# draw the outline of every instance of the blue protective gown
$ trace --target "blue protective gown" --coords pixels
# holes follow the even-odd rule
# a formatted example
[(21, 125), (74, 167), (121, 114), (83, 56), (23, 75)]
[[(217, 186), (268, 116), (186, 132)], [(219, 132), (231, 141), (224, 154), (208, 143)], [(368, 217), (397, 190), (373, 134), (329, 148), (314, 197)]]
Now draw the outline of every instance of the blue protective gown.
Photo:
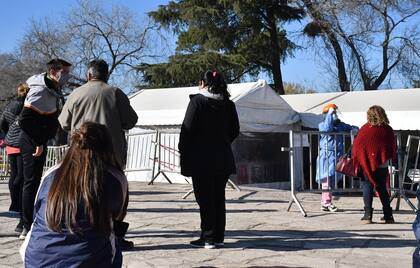
[[(344, 153), (343, 142), (343, 135), (332, 135), (322, 134), (320, 136), (320, 140), (319, 144), (320, 148), (319, 155), (317, 159), (317, 165), (316, 182), (325, 182), (329, 178), (331, 186), (335, 185), (335, 177), (339, 182), (342, 178), (342, 174), (335, 172), (336, 162), (340, 156)], [(348, 132), (354, 129), (358, 130), (358, 127), (350, 125), (340, 122), (334, 126), (333, 121), (333, 113), (327, 113), (325, 116), (324, 121), (320, 123), (318, 127), (319, 131), (326, 132)]]

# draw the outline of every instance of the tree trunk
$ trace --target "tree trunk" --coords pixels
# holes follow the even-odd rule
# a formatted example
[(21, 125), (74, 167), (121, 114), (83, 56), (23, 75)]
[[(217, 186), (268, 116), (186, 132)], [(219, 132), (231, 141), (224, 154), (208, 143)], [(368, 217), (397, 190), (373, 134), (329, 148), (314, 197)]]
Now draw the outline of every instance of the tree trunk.
[(325, 20), (320, 12), (314, 7), (312, 2), (308, 0), (304, 0), (304, 4), (309, 12), (310, 16), (315, 20), (321, 23), (322, 31), (325, 33), (328, 40), (333, 48), (336, 60), (336, 65), (338, 73), (338, 79), (341, 92), (350, 91), (350, 84), (347, 77), (346, 70), (343, 53), (339, 42), (337, 38), (333, 32), (329, 23)]
[(327, 30), (327, 36), (334, 50), (334, 51), (336, 58), (336, 65), (338, 72), (338, 77), (340, 89), (342, 92), (349, 91), (350, 91), (350, 87), (349, 82), (347, 78), (346, 71), (343, 54), (341, 47), (337, 39), (333, 33), (329, 30)]
[(275, 90), (281, 95), (285, 95), (282, 78), (281, 67), (280, 63), (281, 61), (280, 57), (281, 53), (279, 45), (278, 34), (276, 23), (276, 19), (275, 19), (273, 11), (269, 8), (267, 11), (268, 22), (270, 27), (269, 32), (270, 32), (271, 54), (272, 54), (271, 61), (271, 70), (273, 78), (274, 86)]

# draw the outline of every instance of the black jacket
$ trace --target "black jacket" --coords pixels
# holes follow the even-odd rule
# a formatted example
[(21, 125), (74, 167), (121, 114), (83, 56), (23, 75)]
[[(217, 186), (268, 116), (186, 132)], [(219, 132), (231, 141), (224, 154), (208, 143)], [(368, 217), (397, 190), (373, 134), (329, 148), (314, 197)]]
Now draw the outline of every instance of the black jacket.
[(59, 112), (57, 111), (51, 114), (41, 114), (28, 107), (24, 107), (20, 115), (19, 120), (19, 124), (21, 128), (32, 140), (36, 146), (38, 146), (46, 144), (48, 140), (54, 138), (57, 132), (58, 126), (59, 126), (58, 119)]
[(17, 119), (22, 110), (24, 102), (25, 97), (18, 97), (14, 99), (6, 106), (0, 119), (0, 124), (2, 132), (5, 134), (5, 141), (8, 146), (19, 148), (19, 141), (20, 137), (21, 129), (18, 123), (17, 124)]
[(190, 95), (190, 100), (182, 126), (180, 136), (179, 147), (181, 158), (181, 174), (185, 176), (194, 176), (218, 174), (230, 175), (236, 173), (235, 163), (231, 147), (231, 143), (239, 134), (239, 122), (235, 106), (233, 102), (229, 100), (217, 100), (206, 97), (200, 94)]

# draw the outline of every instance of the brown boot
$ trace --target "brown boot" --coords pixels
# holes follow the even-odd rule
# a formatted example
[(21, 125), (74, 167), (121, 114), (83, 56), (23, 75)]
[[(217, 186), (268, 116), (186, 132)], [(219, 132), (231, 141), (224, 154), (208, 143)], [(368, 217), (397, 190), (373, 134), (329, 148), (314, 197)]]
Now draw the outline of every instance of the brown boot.
[(373, 208), (369, 208), (365, 207), (364, 210), (365, 211), (364, 215), (361, 219), (362, 223), (367, 224), (371, 224), (372, 222), (372, 220)]

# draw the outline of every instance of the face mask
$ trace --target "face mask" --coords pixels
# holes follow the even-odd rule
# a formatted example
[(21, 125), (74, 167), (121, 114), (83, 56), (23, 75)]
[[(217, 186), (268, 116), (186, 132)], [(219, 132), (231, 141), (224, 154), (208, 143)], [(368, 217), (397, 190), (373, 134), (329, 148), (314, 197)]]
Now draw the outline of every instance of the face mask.
[(65, 85), (68, 81), (70, 77), (70, 74), (68, 73), (63, 73), (61, 70), (58, 74), (57, 72), (57, 80), (56, 80), (59, 84), (61, 86)]

